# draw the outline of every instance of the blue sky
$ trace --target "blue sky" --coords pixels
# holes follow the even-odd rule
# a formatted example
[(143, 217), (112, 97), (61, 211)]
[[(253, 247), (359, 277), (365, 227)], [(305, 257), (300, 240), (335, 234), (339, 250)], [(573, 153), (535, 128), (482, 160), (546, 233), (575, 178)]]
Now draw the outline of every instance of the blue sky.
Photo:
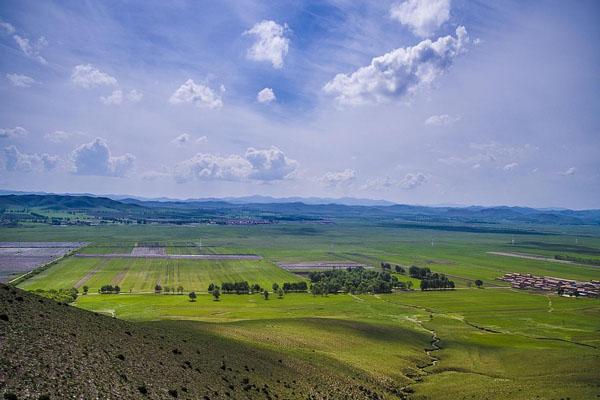
[(128, 194), (180, 198), (254, 195), (382, 198), (402, 203), (555, 206), (582, 208), (600, 208), (600, 23), (600, 5), (594, 1), (489, 2), (453, 0), (237, 2), (4, 1), (0, 5), (0, 187), (5, 189)]

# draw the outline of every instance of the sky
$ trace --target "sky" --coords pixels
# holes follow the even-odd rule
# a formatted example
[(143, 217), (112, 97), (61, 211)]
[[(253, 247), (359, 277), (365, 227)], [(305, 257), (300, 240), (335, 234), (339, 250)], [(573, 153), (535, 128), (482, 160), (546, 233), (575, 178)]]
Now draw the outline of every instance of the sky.
[(600, 2), (420, 0), (392, 1), (142, 1), (55, 1), (3, 0), (0, 4), (0, 188), (9, 190), (132, 195), (150, 197), (193, 198), (257, 195), (373, 198), (408, 204), (513, 205), (540, 207), (600, 208)]

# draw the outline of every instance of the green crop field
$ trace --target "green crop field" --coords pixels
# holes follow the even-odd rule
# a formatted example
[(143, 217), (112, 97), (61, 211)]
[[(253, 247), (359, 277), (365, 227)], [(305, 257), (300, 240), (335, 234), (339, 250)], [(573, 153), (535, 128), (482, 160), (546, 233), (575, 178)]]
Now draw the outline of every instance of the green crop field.
[[(90, 286), (90, 294), (78, 298), (74, 306), (138, 323), (168, 324), (183, 319), (192, 331), (222, 337), (258, 349), (272, 352), (343, 375), (360, 374), (384, 390), (388, 398), (441, 399), (532, 399), (589, 399), (600, 395), (600, 299), (564, 298), (553, 294), (514, 290), (496, 278), (510, 271), (583, 280), (600, 279), (599, 267), (491, 255), (491, 251), (528, 253), (550, 256), (554, 253), (594, 257), (600, 246), (600, 238), (588, 227), (553, 227), (538, 234), (513, 234), (405, 228), (353, 222), (332, 225), (287, 223), (257, 226), (148, 226), (50, 227), (0, 229), (0, 240), (84, 240), (91, 243), (80, 252), (89, 254), (130, 253), (137, 242), (165, 246), (167, 254), (259, 254), (264, 260), (202, 260), (147, 258), (87, 258), (70, 256), (18, 285), (27, 290)], [(440, 292), (410, 291), (377, 295), (334, 295), (286, 294), (281, 300), (273, 293), (268, 301), (258, 294), (246, 295), (223, 294), (218, 302), (205, 292), (209, 283), (244, 280), (270, 288), (272, 283), (292, 282), (304, 279), (278, 267), (276, 262), (341, 261), (365, 263), (378, 269), (380, 262), (428, 267), (433, 271), (447, 274), (456, 282), (457, 290)], [(183, 285), (185, 295), (152, 294), (155, 283), (170, 287)], [(118, 284), (123, 292), (118, 295), (100, 295), (96, 289), (105, 284)], [(201, 293), (193, 303), (185, 294), (193, 290)], [(476, 278), (485, 282), (482, 290), (470, 286)], [(411, 280), (417, 288), (419, 280), (395, 273), (400, 280)]]
[(88, 286), (90, 291), (95, 292), (102, 286), (108, 284), (117, 285), (125, 292), (153, 292), (156, 284), (175, 288), (181, 285), (188, 291), (206, 291), (210, 283), (246, 281), (270, 288), (273, 283), (293, 282), (304, 280), (266, 261), (230, 260), (204, 260), (137, 258), (85, 258), (71, 257), (23, 282), (20, 286), (26, 290), (45, 289), (61, 289)]

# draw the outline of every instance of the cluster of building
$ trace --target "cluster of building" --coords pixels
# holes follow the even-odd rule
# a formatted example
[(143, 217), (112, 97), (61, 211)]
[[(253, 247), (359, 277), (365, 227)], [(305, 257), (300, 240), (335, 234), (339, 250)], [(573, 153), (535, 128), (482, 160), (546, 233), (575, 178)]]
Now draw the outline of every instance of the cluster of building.
[(511, 283), (512, 288), (523, 289), (533, 289), (547, 291), (553, 291), (557, 293), (572, 296), (600, 297), (600, 281), (593, 280), (588, 282), (552, 277), (542, 277), (529, 274), (509, 273), (499, 279)]

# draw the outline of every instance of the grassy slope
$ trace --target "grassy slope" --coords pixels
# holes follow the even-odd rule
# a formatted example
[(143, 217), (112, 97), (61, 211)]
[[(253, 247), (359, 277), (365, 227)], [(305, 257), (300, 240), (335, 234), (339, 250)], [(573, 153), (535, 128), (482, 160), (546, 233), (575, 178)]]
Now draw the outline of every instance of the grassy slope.
[[(191, 324), (182, 321), (136, 324), (84, 311), (0, 285), (0, 390), (0, 394), (15, 393), (20, 398), (36, 398), (43, 394), (56, 398), (171, 399), (175, 396), (168, 391), (177, 391), (178, 398), (187, 399), (256, 398), (306, 398), (309, 394), (316, 398), (370, 398), (375, 391), (384, 396), (383, 391), (366, 382), (360, 372), (331, 362), (327, 370), (292, 356), (245, 345), (237, 341), (216, 336)], [(147, 396), (140, 393), (139, 386), (147, 388)]]
[[(320, 297), (298, 294), (265, 301), (260, 296), (228, 295), (215, 302), (207, 295), (201, 295), (196, 303), (191, 303), (183, 296), (147, 295), (93, 296), (81, 297), (77, 305), (87, 309), (115, 313), (118, 317), (132, 320), (185, 319), (202, 322), (197, 329), (240, 340), (251, 345), (284, 353), (324, 366), (334, 361), (363, 371), (385, 387), (400, 387), (411, 383), (416, 396), (428, 395), (432, 398), (481, 398), (485, 393), (490, 399), (517, 398), (588, 398), (597, 392), (598, 371), (596, 367), (600, 356), (600, 304), (598, 300), (549, 297), (502, 289), (472, 289), (450, 292), (414, 293), (374, 296), (335, 295)], [(434, 354), (441, 360), (436, 366), (425, 369), (426, 375), (418, 368), (431, 362), (422, 349), (429, 347), (432, 331), (437, 331), (442, 349)], [(494, 386), (495, 392), (487, 391)]]

